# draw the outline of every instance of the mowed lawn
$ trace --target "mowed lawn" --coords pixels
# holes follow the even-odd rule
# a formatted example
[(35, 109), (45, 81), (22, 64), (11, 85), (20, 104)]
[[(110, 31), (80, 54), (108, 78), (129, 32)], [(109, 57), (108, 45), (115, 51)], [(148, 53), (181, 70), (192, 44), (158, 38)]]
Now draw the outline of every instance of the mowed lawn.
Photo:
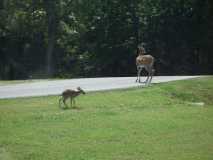
[(121, 90), (88, 93), (77, 98), (77, 109), (71, 109), (63, 110), (58, 108), (58, 96), (28, 98), (8, 99), (0, 100), (0, 160), (213, 160), (213, 77), (208, 77), (189, 80), (179, 81), (154, 85), (144, 88), (136, 88)]

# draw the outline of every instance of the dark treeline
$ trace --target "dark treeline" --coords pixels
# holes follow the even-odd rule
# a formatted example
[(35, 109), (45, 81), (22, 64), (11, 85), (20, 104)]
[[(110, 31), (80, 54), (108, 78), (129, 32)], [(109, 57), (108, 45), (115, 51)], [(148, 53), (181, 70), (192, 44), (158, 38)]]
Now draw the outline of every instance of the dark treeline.
[(0, 79), (20, 79), (35, 78), (58, 77), (82, 77), (105, 76), (131, 76), (136, 74), (135, 60), (137, 45), (143, 42), (147, 52), (157, 58), (155, 66), (157, 75), (192, 74), (213, 74), (213, 0), (0, 0)]

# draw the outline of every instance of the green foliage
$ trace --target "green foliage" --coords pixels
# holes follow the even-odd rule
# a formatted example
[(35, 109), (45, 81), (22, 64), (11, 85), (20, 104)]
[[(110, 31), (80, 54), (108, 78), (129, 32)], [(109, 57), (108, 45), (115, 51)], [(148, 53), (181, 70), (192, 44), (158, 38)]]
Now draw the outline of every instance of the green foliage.
[[(9, 160), (48, 159), (54, 160), (63, 159), (70, 160), (74, 159), (78, 160), (85, 159), (101, 159), (105, 160), (116, 159), (140, 159), (143, 157), (144, 160), (155, 159), (161, 160), (170, 159), (177, 160), (181, 159), (186, 160), (209, 160), (213, 158), (213, 134), (212, 122), (213, 120), (213, 77), (199, 79), (189, 80), (154, 85), (146, 88), (136, 88), (121, 90), (88, 93), (84, 96), (80, 96), (76, 99), (77, 109), (60, 110), (58, 106), (58, 101), (59, 97), (54, 96), (48, 97), (9, 99), (0, 100), (0, 158)], [(192, 102), (204, 102), (204, 106), (198, 106)]]
[(62, 76), (71, 75), (71, 77), (92, 76), (127, 76), (135, 74), (135, 64), (136, 48), (139, 43), (143, 42), (148, 52), (156, 57), (156, 66), (157, 74), (187, 74), (212, 73), (212, 45), (213, 9), (212, 1), (208, 0), (144, 0), (136, 0), (132, 1), (124, 0), (53, 0), (24, 0), (20, 1), (12, 0), (1, 0), (0, 5), (0, 79), (11, 79), (38, 78), (45, 76)]

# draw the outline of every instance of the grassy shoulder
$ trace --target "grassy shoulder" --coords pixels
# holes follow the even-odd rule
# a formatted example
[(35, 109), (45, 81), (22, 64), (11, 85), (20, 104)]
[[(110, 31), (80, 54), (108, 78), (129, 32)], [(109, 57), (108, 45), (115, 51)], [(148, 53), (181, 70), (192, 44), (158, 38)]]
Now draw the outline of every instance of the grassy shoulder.
[(58, 107), (58, 98), (57, 96), (0, 100), (0, 159), (9, 160), (36, 160), (41, 159), (56, 160), (60, 159), (71, 160), (108, 160), (112, 159), (121, 160), (129, 159), (152, 160), (163, 160), (167, 159), (176, 160), (211, 160), (213, 156), (213, 77), (201, 78), (154, 85), (146, 88), (136, 88), (112, 91), (90, 93), (77, 98), (77, 109), (60, 110)]

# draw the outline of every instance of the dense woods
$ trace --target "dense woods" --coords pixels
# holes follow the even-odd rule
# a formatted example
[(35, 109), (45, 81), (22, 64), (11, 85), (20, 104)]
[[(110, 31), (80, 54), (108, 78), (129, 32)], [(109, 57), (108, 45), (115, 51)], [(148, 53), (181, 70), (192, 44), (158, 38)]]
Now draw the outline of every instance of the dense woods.
[(67, 78), (78, 77), (117, 76), (131, 76), (136, 74), (135, 59), (137, 52), (137, 45), (142, 43), (146, 49), (147, 53), (152, 54), (156, 59), (155, 67), (157, 75), (209, 74), (213, 73), (213, 0), (0, 0), (0, 79), (19, 79), (61, 77)]

